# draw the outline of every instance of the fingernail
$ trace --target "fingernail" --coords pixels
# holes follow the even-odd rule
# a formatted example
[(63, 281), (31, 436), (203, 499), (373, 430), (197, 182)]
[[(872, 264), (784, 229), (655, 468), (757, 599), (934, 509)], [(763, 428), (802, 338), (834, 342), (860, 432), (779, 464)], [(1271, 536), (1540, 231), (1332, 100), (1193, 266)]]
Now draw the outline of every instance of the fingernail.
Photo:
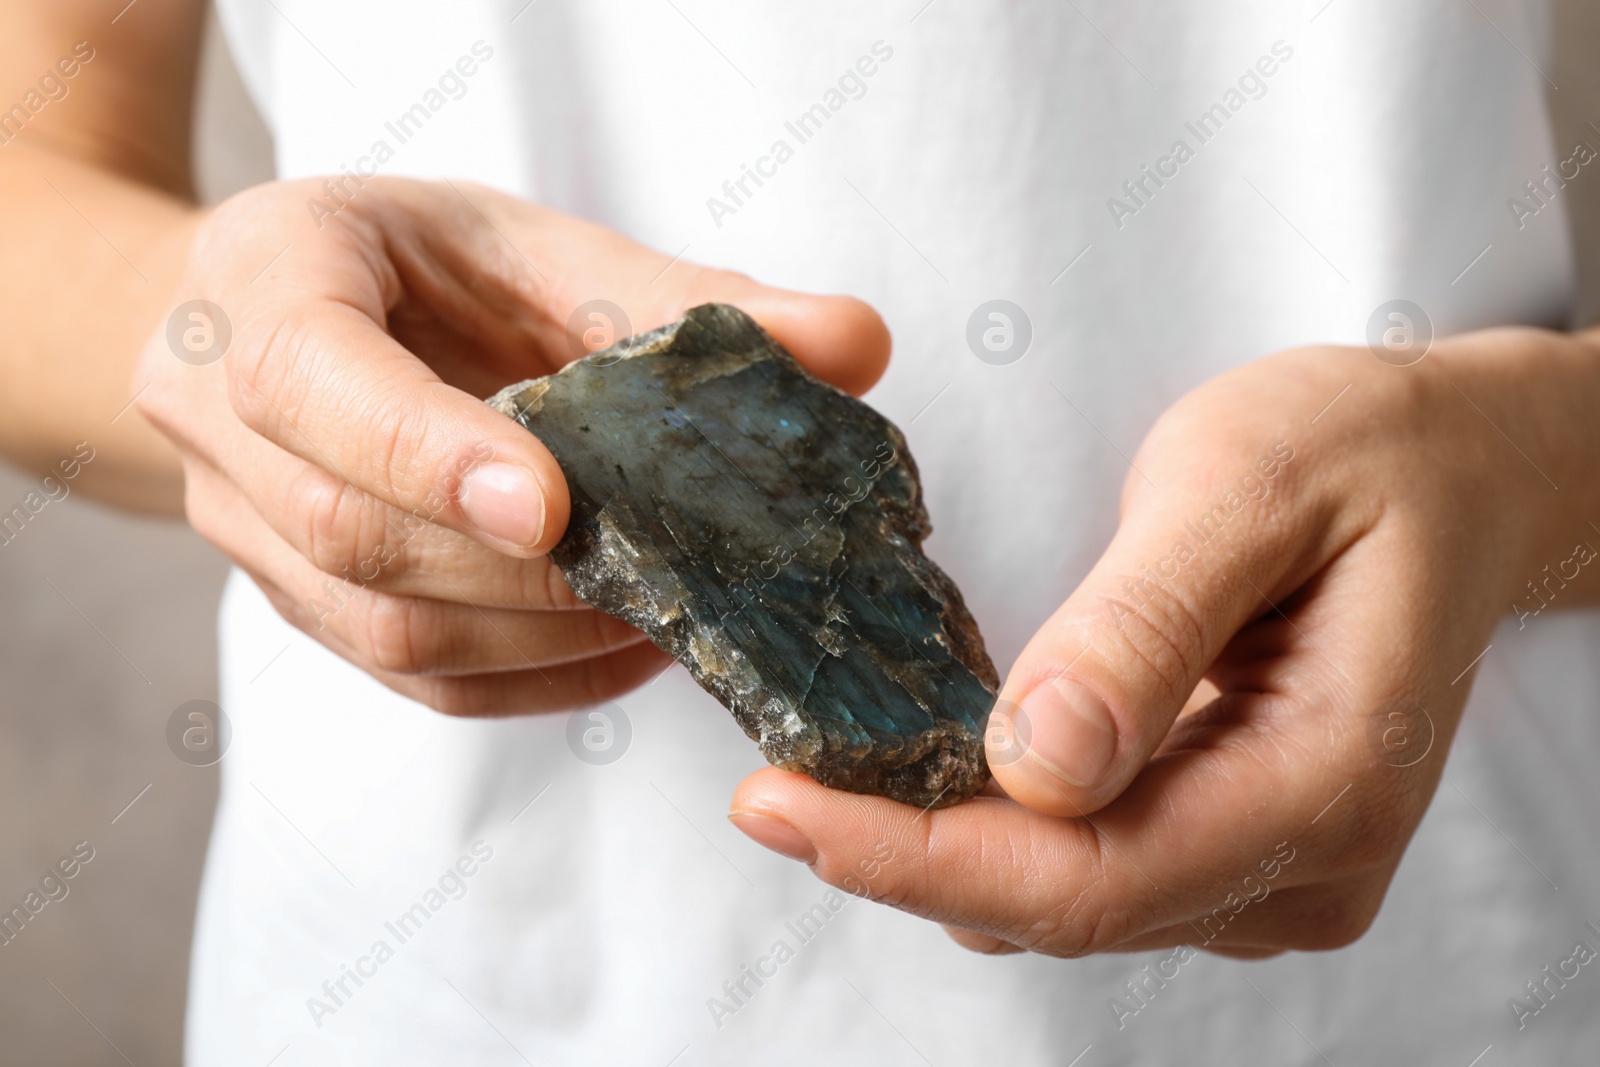
[(735, 826), (758, 844), (782, 855), (809, 864), (817, 860), (817, 852), (811, 841), (789, 823), (778, 818), (761, 813), (734, 810), (728, 817)]
[(530, 547), (539, 541), (543, 533), (544, 511), (541, 489), (533, 474), (525, 468), (504, 462), (491, 462), (473, 470), (463, 480), (459, 500), (464, 515), (480, 531), (520, 547)]
[(1110, 713), (1102, 700), (1088, 688), (1068, 678), (1058, 678), (1039, 685), (1023, 698), (1021, 705), (1031, 727), (1031, 740), (1025, 754), (1053, 775), (1075, 787), (1086, 788), (1095, 785), (1109, 768), (1116, 746), (1116, 733)]

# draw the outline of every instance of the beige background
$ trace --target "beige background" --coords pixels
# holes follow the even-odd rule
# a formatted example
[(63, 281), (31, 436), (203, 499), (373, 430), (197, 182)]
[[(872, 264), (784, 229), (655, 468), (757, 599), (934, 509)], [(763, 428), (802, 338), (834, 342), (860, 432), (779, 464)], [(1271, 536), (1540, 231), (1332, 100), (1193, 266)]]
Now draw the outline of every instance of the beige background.
[[(75, 495), (46, 507), (13, 543), (0, 547), (0, 912), (18, 903), (51, 864), (84, 840), (96, 850), (62, 901), (50, 904), (12, 943), (0, 948), (0, 1064), (33, 1067), (178, 1064), (191, 922), (216, 787), (216, 768), (194, 769), (175, 759), (164, 742), (167, 719), (181, 702), (216, 697), (214, 615), (226, 562), (185, 527), (113, 514)], [(271, 143), (241, 90), (212, 25), (198, 113), (200, 186), (211, 200), (271, 176)], [(1600, 6), (1589, 0), (1560, 0), (1563, 53), (1551, 72), (1559, 146), (1583, 139), (1600, 146), (1600, 85)], [(1575, 222), (1585, 233), (1600, 234), (1600, 181), (1586, 172), (1565, 194)], [(0, 510), (7, 510), (37, 483), (36, 475), (0, 468)], [(1582, 256), (1583, 322), (1600, 313), (1600, 268)]]

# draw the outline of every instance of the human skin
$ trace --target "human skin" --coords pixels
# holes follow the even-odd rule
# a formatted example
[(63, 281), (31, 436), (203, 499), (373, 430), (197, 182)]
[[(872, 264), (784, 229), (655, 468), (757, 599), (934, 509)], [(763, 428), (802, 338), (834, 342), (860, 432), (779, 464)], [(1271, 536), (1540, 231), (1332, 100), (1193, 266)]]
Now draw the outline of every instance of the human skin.
[(889, 336), (879, 317), (858, 300), (777, 291), (735, 274), (678, 263), (606, 230), (471, 183), (375, 179), (354, 190), (347, 206), (319, 227), (304, 205), (324, 192), (318, 180), (261, 185), (219, 206), (200, 226), (178, 292), (225, 308), (234, 334), (224, 358), (200, 367), (175, 358), (163, 333), (149, 342), (133, 379), (140, 409), (175, 442), (183, 459), (188, 520), (253, 577), (283, 617), (392, 688), (449, 715), (488, 716), (568, 709), (615, 697), (649, 679), (670, 661), (636, 630), (579, 602), (545, 555), (567, 527), (569, 502), (562, 472), (538, 439), (481, 401), (505, 384), (549, 373), (576, 357), (568, 322), (578, 305), (601, 295), (623, 307), (639, 330), (670, 322), (696, 304), (717, 301), (741, 305), (815, 374), (845, 389), (863, 390), (877, 378), (888, 358)]
[[(266, 183), (205, 211), (189, 198), (187, 133), (202, 5), (183, 0), (142, 0), (113, 25), (104, 4), (15, 5), (0, 12), (0, 58), (8, 70), (46, 71), (80, 39), (96, 48), (62, 100), (49, 104), (0, 153), (0, 190), (18, 221), (0, 253), (4, 313), (20, 329), (3, 365), (10, 389), (0, 390), (0, 449), (25, 466), (47, 466), (85, 439), (97, 450), (81, 489), (117, 504), (173, 514), (180, 504), (192, 525), (249, 573), (287, 620), (394, 689), (447, 714), (487, 716), (566, 709), (611, 698), (649, 679), (670, 661), (635, 630), (578, 602), (546, 557), (568, 521), (566, 482), (544, 446), (481, 399), (511, 382), (552, 372), (576, 357), (572, 311), (595, 297), (621, 304), (639, 331), (663, 324), (704, 301), (739, 303), (820, 378), (860, 393), (882, 374), (891, 342), (880, 317), (857, 299), (791, 293), (661, 255), (604, 229), (467, 182), (366, 181), (333, 218), (314, 218), (306, 203), (329, 199), (320, 180)], [(170, 311), (189, 300), (210, 300), (232, 327), (223, 358), (200, 366), (178, 357), (164, 327)]]
[(0, 453), (27, 470), (47, 470), (84, 440), (95, 450), (95, 462), (83, 467), (73, 489), (115, 504), (163, 514), (181, 513), (183, 487), (176, 451), (137, 411), (128, 410), (130, 370), (145, 339), (164, 315), (197, 222), (189, 171), (191, 109), (203, 7), (199, 0), (144, 0), (112, 26), (117, 6), (89, 0), (61, 0), (47, 4), (7, 4), (0, 8), (0, 70), (5, 72), (0, 108), (19, 102), (83, 40), (94, 54), (65, 84), (67, 95), (48, 104), (0, 147), (0, 196), (7, 236), (0, 246), (0, 321), (5, 322), (5, 343), (0, 348)]
[[(923, 813), (881, 798), (834, 793), (799, 775), (765, 768), (738, 787), (732, 821), (766, 846), (809, 863), (819, 877), (944, 924), (960, 944), (985, 952), (1031, 951), (1062, 956), (1186, 945), (1241, 957), (1345, 946), (1366, 931), (1436, 787), (1480, 656), (1514, 603), (1536, 607), (1529, 581), (1558, 606), (1594, 603), (1600, 580), (1591, 545), (1599, 545), (1600, 336), (1508, 327), (1449, 337), (1411, 367), (1390, 366), (1366, 349), (1314, 346), (1250, 363), (1199, 388), (1164, 413), (1132, 460), (1116, 536), (1090, 574), (1030, 641), (1008, 674), (987, 740), (997, 790), (956, 807)], [(1191, 529), (1283, 442), (1293, 455), (1204, 546)], [(1398, 700), (1421, 706), (1429, 717), (1397, 720), (1386, 717)], [(1172, 549), (1179, 540), (1201, 548), (1180, 567)], [(1238, 898), (1259, 889), (1271, 869), (1270, 893), (1245, 907)]]
[[(1415, 367), (1388, 367), (1365, 350), (1311, 348), (1260, 360), (1206, 385), (1166, 413), (1134, 460), (1118, 534), (1099, 565), (1024, 651), (1005, 681), (1001, 718), (1027, 721), (1020, 753), (992, 731), (995, 794), (925, 815), (883, 799), (837, 793), (776, 769), (753, 774), (734, 796), (734, 823), (837, 885), (865, 883), (873, 897), (946, 924), (969, 948), (1068, 955), (1197, 941), (1196, 924), (1286, 842), (1295, 856), (1207, 948), (1240, 956), (1345, 944), (1364, 930), (1437, 783), (1477, 657), (1497, 620), (1600, 522), (1590, 463), (1600, 452), (1600, 356), (1594, 336), (1509, 328), (1444, 339)], [(0, 10), (0, 70), (45, 71), (80, 38), (96, 42), (97, 59), (0, 154), (0, 195), (11, 213), (0, 253), (0, 308), (11, 332), (0, 362), (0, 451), (23, 464), (45, 466), (87, 439), (98, 451), (80, 486), (107, 501), (188, 517), (253, 576), (288, 619), (394, 688), (449, 714), (498, 715), (573, 707), (634, 687), (665, 662), (638, 634), (579, 605), (543, 556), (566, 522), (566, 491), (547, 451), (478, 400), (501, 385), (572, 359), (567, 319), (577, 304), (600, 295), (623, 305), (641, 330), (708, 299), (743, 305), (817, 374), (859, 393), (882, 373), (890, 342), (881, 320), (857, 300), (790, 293), (669, 259), (608, 232), (467, 183), (370, 182), (319, 228), (304, 207), (321, 182), (268, 184), (207, 212), (193, 205), (187, 170), (188, 126), (201, 5), (193, 0), (142, 0), (113, 25), (114, 4), (67, 0)], [(1159, 584), (1137, 585), (1174, 542), (1282, 441), (1295, 453), (1215, 540)], [(206, 367), (182, 362), (167, 346), (163, 322), (177, 302), (212, 299), (235, 327), (229, 353)], [(1396, 698), (1425, 706), (1436, 731), (1427, 757), (1405, 768), (1379, 760), (1371, 721)], [(1561, 607), (1594, 602), (1600, 568), (1586, 567), (1560, 591)], [(335, 577), (394, 553), (355, 590)], [(430, 518), (396, 543), (397, 515), (418, 508)]]

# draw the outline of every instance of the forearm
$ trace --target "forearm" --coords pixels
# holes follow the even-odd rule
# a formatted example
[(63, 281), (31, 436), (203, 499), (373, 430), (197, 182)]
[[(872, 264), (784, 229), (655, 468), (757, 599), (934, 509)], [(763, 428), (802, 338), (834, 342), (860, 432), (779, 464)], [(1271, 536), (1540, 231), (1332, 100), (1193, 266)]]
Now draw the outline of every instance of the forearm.
[(94, 461), (83, 466), (72, 487), (117, 505), (174, 514), (181, 513), (182, 478), (175, 450), (130, 404), (129, 377), (141, 348), (160, 325), (170, 303), (199, 212), (184, 200), (55, 152), (12, 144), (0, 150), (0, 202), (8, 206), (7, 238), (0, 246), (0, 320), (10, 325), (0, 355), (0, 452), (25, 470), (42, 476), (84, 441), (94, 450)]
[(54, 0), (49, 4), (6, 5), (0, 11), (0, 109), (11, 109), (0, 117), (0, 204), (5, 230), (0, 262), (0, 454), (40, 479), (85, 444), (95, 455), (74, 477), (72, 488), (123, 506), (175, 514), (181, 512), (182, 476), (175, 452), (130, 402), (130, 375), (142, 347), (160, 326), (177, 296), (175, 287), (199, 213), (192, 198), (189, 164), (189, 128), (200, 31), (201, 0), (144, 0), (113, 21), (95, 0)]

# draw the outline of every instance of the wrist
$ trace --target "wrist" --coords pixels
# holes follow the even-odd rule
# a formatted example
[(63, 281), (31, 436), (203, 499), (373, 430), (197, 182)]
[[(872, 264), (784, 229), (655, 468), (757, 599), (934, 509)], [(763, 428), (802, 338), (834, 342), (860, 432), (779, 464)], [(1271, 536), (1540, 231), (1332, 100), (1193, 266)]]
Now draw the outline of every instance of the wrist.
[(1425, 362), (1440, 423), (1457, 431), (1442, 435), (1443, 460), (1457, 470), (1461, 512), (1487, 522), (1497, 575), (1487, 586), (1502, 593), (1501, 605), (1515, 612), (1549, 606), (1559, 599), (1565, 607), (1600, 601), (1600, 548), (1600, 480), (1595, 473), (1600, 447), (1600, 330), (1574, 336), (1530, 327), (1482, 330), (1448, 339)]

